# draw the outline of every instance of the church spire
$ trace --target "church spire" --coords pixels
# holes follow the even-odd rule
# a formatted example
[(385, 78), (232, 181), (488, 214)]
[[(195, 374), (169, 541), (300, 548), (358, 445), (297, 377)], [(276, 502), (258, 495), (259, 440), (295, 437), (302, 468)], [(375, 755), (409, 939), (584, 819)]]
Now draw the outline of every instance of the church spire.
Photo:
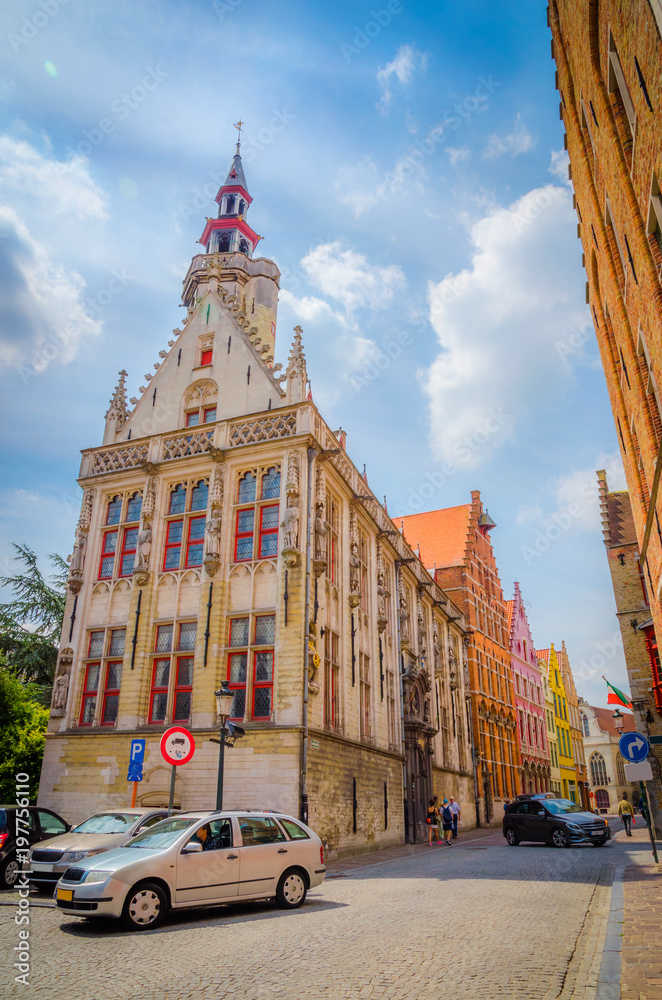
[(261, 238), (245, 221), (252, 199), (248, 191), (240, 151), (243, 122), (239, 121), (234, 127), (238, 130), (236, 151), (226, 178), (215, 199), (219, 206), (217, 219), (208, 218), (204, 231), (199, 241), (205, 248), (205, 253), (226, 253), (241, 252), (250, 258)]

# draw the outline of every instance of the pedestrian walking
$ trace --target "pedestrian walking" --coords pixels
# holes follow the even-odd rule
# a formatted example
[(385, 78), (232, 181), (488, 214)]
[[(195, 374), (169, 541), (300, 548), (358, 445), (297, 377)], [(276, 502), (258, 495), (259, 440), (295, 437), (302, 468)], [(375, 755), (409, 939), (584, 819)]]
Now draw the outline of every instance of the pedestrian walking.
[(461, 818), (461, 807), (451, 795), (449, 802), (449, 806), (453, 817), (452, 824), (452, 838), (457, 840), (458, 832), (458, 824)]
[(452, 846), (453, 815), (448, 799), (444, 798), (440, 811), (444, 839), (447, 846)]
[(432, 846), (434, 837), (438, 846), (440, 843), (438, 832), (438, 828), (439, 812), (437, 804), (437, 796), (429, 800), (426, 816), (426, 822), (428, 829), (428, 846)]
[(627, 797), (627, 793), (624, 792), (618, 806), (618, 814), (623, 823), (627, 836), (632, 837), (631, 828), (633, 817), (633, 809)]

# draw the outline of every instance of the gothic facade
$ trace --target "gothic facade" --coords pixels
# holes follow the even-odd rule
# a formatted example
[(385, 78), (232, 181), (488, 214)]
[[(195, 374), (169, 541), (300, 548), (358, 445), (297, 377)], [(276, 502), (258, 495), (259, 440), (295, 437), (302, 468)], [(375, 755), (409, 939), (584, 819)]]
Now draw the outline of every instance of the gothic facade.
[(232, 718), (246, 733), (225, 756), (225, 806), (279, 809), (308, 819), (332, 854), (422, 838), (426, 800), (434, 793), (456, 796), (470, 826), (474, 801), (465, 614), (419, 561), (347, 454), (344, 432), (330, 429), (312, 400), (300, 328), (296, 327), (286, 370), (274, 363), (279, 277), (274, 261), (252, 256), (259, 238), (245, 221), (251, 203), (238, 147), (228, 177), (217, 195), (218, 217), (207, 220), (201, 239), (204, 251), (193, 258), (183, 285), (184, 323), (171, 336), (137, 396), (127, 402), (123, 371), (108, 408), (102, 445), (83, 450), (79, 479), (84, 495), (70, 564), (69, 589), (38, 801), (77, 821), (96, 809), (130, 804), (127, 774), (131, 738), (146, 738), (144, 774), (137, 793), (138, 805), (164, 804), (168, 798), (169, 769), (159, 754), (160, 736), (172, 724), (188, 727), (197, 745), (193, 760), (177, 769), (174, 803), (181, 809), (214, 807), (218, 761), (216, 691), (225, 679), (233, 693)]

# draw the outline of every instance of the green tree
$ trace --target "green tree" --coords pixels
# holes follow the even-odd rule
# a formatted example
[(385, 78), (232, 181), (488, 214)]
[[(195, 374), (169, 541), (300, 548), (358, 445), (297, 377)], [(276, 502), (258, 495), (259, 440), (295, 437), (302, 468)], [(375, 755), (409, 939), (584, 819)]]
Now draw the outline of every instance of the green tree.
[(53, 684), (57, 660), (57, 653), (66, 597), (67, 563), (57, 553), (48, 556), (55, 571), (48, 579), (39, 571), (36, 554), (26, 545), (13, 543), (17, 560), (24, 568), (14, 576), (0, 577), (0, 584), (11, 589), (15, 599), (0, 606), (0, 652), (5, 656), (7, 669), (21, 681), (48, 687)]
[(3, 751), (0, 760), (0, 803), (13, 803), (16, 796), (16, 774), (28, 773), (30, 781), (30, 801), (36, 802), (40, 774), (45, 742), (45, 735), (49, 714), (48, 709), (33, 700), (31, 686), (25, 686), (7, 670), (0, 657), (0, 729), (2, 733)]

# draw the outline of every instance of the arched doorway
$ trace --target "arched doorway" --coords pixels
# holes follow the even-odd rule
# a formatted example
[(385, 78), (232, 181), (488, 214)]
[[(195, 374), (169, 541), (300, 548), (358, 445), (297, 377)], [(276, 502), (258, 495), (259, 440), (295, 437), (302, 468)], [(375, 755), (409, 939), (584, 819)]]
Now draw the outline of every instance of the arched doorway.
[(595, 793), (596, 807), (602, 813), (606, 813), (609, 811), (610, 803), (609, 794), (607, 790), (603, 789), (597, 789)]

